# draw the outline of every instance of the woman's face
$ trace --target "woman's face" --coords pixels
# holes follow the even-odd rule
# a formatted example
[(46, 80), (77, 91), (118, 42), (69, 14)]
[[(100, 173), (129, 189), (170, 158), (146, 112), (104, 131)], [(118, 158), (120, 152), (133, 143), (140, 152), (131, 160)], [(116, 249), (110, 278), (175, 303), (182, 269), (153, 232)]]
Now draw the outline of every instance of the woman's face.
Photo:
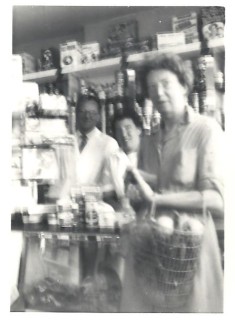
[(116, 137), (120, 147), (128, 154), (129, 153), (138, 151), (139, 144), (141, 131), (134, 123), (132, 119), (126, 118), (116, 122), (115, 127)]
[(161, 115), (166, 118), (173, 118), (178, 115), (183, 114), (187, 100), (187, 91), (185, 87), (180, 83), (177, 76), (172, 72), (168, 70), (162, 69), (154, 70), (149, 73), (147, 78), (147, 82), (149, 95), (155, 106)]

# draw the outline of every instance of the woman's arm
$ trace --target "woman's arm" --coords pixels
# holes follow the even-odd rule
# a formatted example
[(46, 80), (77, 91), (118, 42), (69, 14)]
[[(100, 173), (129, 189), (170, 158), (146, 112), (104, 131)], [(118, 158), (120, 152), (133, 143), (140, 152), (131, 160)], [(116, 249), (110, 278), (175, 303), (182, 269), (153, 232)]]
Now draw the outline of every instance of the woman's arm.
[(135, 179), (139, 186), (140, 190), (142, 194), (145, 199), (151, 202), (153, 201), (156, 202), (157, 206), (170, 208), (181, 209), (197, 210), (201, 211), (203, 208), (203, 204), (207, 208), (211, 210), (213, 215), (221, 218), (223, 215), (223, 200), (219, 192), (215, 190), (193, 191), (180, 192), (178, 193), (164, 194), (154, 193), (150, 187), (144, 180), (138, 170), (134, 169), (133, 168), (132, 173)]
[(157, 175), (148, 173), (149, 172), (144, 171), (140, 169), (138, 169), (139, 172), (145, 181), (149, 184), (151, 185), (149, 186), (155, 187), (157, 183)]
[(203, 201), (206, 208), (209, 209), (215, 218), (223, 218), (223, 200), (220, 194), (215, 190), (206, 190), (201, 192), (199, 191), (189, 191), (177, 193), (167, 194), (159, 194), (155, 193), (151, 200), (155, 201), (158, 206), (163, 207), (183, 209), (197, 210), (201, 211), (203, 208)]

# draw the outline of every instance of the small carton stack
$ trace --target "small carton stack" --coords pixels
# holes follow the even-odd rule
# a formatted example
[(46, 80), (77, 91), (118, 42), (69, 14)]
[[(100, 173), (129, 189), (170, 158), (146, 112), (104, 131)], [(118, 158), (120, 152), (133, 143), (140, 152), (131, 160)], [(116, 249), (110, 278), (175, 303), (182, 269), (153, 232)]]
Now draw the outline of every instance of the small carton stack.
[(156, 34), (157, 46), (158, 50), (167, 49), (165, 48), (174, 47), (180, 45), (184, 45), (185, 43), (185, 36), (184, 32), (179, 32), (175, 33), (171, 32), (172, 33), (158, 33)]
[(212, 7), (204, 7), (201, 9), (201, 13), (202, 33), (203, 37), (205, 40), (209, 40), (219, 38), (223, 38), (224, 36), (225, 13), (225, 7), (214, 6)]
[(186, 15), (177, 17), (175, 15), (172, 19), (172, 27), (174, 32), (183, 32), (185, 35), (185, 40), (186, 44), (189, 43), (197, 42), (199, 41), (198, 28), (198, 23), (197, 16), (196, 12), (192, 12)]
[(82, 63), (89, 63), (100, 60), (99, 59), (100, 51), (100, 45), (98, 42), (94, 42), (92, 43), (87, 43), (82, 45)]

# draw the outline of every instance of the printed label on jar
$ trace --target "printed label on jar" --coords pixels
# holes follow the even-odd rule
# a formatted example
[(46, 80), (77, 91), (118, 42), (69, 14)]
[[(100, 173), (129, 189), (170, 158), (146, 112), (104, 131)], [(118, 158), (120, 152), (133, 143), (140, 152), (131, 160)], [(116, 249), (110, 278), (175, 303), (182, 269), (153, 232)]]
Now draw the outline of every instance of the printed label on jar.
[(96, 202), (87, 201), (86, 204), (86, 211), (85, 216), (86, 226), (89, 228), (97, 228), (99, 224), (98, 215), (98, 213), (96, 209)]

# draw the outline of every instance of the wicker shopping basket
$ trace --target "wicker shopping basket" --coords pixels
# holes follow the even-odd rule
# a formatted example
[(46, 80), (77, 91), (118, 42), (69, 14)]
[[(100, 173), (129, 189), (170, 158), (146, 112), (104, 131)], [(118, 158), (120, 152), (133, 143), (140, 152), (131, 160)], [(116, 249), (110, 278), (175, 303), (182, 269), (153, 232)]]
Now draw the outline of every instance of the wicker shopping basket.
[[(180, 217), (181, 213), (173, 210), (167, 212), (168, 216), (170, 215), (174, 218), (175, 226), (173, 230), (165, 229), (159, 224), (155, 218), (155, 208), (153, 204), (149, 215), (142, 220), (133, 224), (130, 230), (131, 241), (131, 245), (133, 252), (134, 269), (137, 283), (143, 294), (153, 305), (169, 309), (180, 307), (185, 304), (193, 288), (194, 278), (198, 265), (200, 251), (204, 233), (204, 224), (206, 211), (204, 207), (201, 217), (202, 227), (201, 232), (197, 232), (190, 230), (182, 230), (177, 223)], [(198, 215), (193, 215), (193, 219), (198, 219)]]

